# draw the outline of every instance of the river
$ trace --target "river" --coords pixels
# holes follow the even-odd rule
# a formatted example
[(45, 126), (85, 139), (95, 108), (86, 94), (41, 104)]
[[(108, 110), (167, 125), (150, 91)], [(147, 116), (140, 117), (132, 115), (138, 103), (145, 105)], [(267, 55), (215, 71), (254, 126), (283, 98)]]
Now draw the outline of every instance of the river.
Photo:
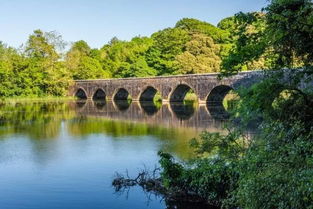
[[(171, 153), (179, 159), (185, 160), (191, 157), (192, 153), (189, 147), (189, 140), (205, 130), (213, 132), (220, 131), (225, 121), (220, 118), (216, 112), (206, 106), (175, 104), (167, 104), (156, 106), (149, 103), (105, 103), (89, 101), (34, 101), (30, 102), (13, 102), (0, 105), (0, 209), (121, 209), (154, 209), (177, 208), (166, 203), (159, 197), (155, 197), (145, 193), (139, 188), (135, 187), (123, 193), (116, 193), (111, 185), (115, 172), (125, 173), (126, 169), (130, 176), (135, 176), (139, 170), (145, 167), (153, 169), (158, 163), (157, 151), (161, 150)], [(179, 206), (180, 209), (189, 209), (189, 206)]]

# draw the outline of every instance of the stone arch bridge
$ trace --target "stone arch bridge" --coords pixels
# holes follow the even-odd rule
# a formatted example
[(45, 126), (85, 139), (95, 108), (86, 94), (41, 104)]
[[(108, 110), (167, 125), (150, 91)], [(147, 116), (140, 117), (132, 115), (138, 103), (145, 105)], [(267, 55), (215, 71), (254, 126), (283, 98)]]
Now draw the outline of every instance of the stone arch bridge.
[(248, 87), (259, 81), (263, 75), (262, 71), (250, 71), (246, 72), (242, 72), (236, 75), (220, 80), (217, 73), (205, 74), (196, 74), (172, 76), (162, 76), (156, 77), (134, 78), (111, 79), (91, 80), (76, 80), (74, 84), (69, 91), (69, 95), (77, 97), (80, 99), (109, 100), (127, 100), (130, 95), (133, 101), (152, 101), (157, 92), (160, 93), (163, 102), (182, 102), (186, 94), (189, 90), (193, 90), (196, 95), (200, 104), (208, 103), (221, 104), (224, 98), (230, 90), (236, 90), (239, 88), (243, 88)]

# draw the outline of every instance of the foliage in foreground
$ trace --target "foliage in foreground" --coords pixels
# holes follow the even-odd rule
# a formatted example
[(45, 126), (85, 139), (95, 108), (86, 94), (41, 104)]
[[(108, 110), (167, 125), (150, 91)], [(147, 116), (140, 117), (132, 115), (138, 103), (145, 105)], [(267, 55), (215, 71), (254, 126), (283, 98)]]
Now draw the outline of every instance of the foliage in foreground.
[[(296, 79), (289, 83), (282, 83), (278, 73), (276, 77), (272, 77), (261, 82), (250, 88), (240, 92), (242, 102), (237, 105), (234, 115), (241, 115), (241, 126), (232, 127), (227, 135), (205, 132), (201, 134), (199, 139), (192, 139), (191, 144), (197, 157), (188, 162), (180, 162), (168, 153), (159, 152), (160, 160), (160, 170), (157, 176), (145, 178), (145, 180), (135, 184), (143, 187), (145, 191), (160, 195), (167, 201), (186, 202), (195, 202), (220, 208), (245, 208), (249, 209), (262, 208), (277, 208), (282, 209), (291, 208), (313, 208), (313, 197), (312, 193), (313, 183), (313, 95), (311, 87), (302, 89), (298, 88), (300, 80)], [(257, 117), (259, 120), (257, 132), (249, 135), (244, 131), (251, 121), (256, 121)], [(305, 77), (313, 81), (313, 74), (306, 73), (303, 77), (303, 71), (292, 72), (292, 78)], [(123, 184), (130, 180), (123, 177), (118, 185), (130, 186)], [(275, 93), (273, 97), (268, 96), (270, 92)]]
[(263, 9), (265, 13), (240, 13), (235, 16), (235, 21), (239, 23), (235, 34), (238, 38), (228, 56), (223, 60), (222, 67), (222, 71), (226, 74), (233, 74), (246, 69), (250, 69), (251, 65), (258, 66), (262, 69), (270, 68), (271, 69), (291, 68), (306, 67), (311, 66), (313, 62), (313, 41), (312, 37), (313, 33), (313, 4), (311, 0), (270, 0), (268, 6)]
[[(229, 56), (223, 61), (224, 71), (226, 75), (235, 73), (246, 68), (250, 64), (266, 58), (270, 65), (280, 69), (285, 68), (304, 66), (304, 69), (293, 70), (270, 73), (267, 78), (252, 87), (239, 92), (241, 99), (233, 115), (241, 117), (241, 126), (232, 128), (227, 136), (216, 133), (203, 133), (199, 139), (194, 139), (191, 143), (198, 155), (194, 161), (187, 164), (176, 161), (174, 157), (166, 153), (160, 153), (161, 176), (162, 184), (168, 191), (174, 191), (189, 195), (191, 201), (198, 200), (224, 208), (243, 208), (247, 209), (264, 208), (269, 209), (276, 208), (280, 209), (313, 208), (313, 93), (312, 89), (313, 75), (312, 63), (313, 7), (312, 0), (271, 0), (269, 6), (265, 8), (266, 14), (239, 14), (240, 19), (244, 20), (244, 24), (239, 27), (237, 41)], [(251, 121), (258, 121), (258, 131), (248, 137), (243, 131)], [(233, 20), (229, 19), (220, 24), (222, 28)], [(256, 16), (260, 16), (264, 21), (256, 21)], [(183, 200), (189, 199), (183, 196)]]
[[(195, 139), (191, 142), (198, 156), (192, 163), (187, 165), (176, 162), (174, 158), (168, 154), (160, 153), (160, 162), (162, 170), (161, 175), (164, 184), (169, 190), (178, 191), (182, 190), (186, 193), (195, 194), (206, 203), (225, 208), (232, 208), (236, 207), (252, 209), (257, 208), (313, 208), (313, 197), (312, 193), (313, 183), (313, 105), (313, 93), (305, 93), (299, 96), (297, 91), (286, 97), (280, 98), (280, 93), (276, 97), (275, 106), (267, 106), (264, 100), (261, 113), (263, 120), (259, 126), (259, 132), (248, 138), (237, 127), (225, 136), (215, 133), (203, 133), (199, 139)], [(255, 110), (259, 108), (261, 99), (269, 92), (260, 90), (260, 86), (268, 84), (268, 80), (255, 86), (258, 91), (253, 98), (249, 95), (256, 89), (251, 89), (242, 94), (244, 101), (252, 101), (247, 105), (239, 107), (239, 111), (249, 112), (253, 115), (246, 114), (247, 119), (255, 118)], [(311, 102), (306, 103), (304, 96)], [(276, 87), (273, 82), (271, 79), (272, 87)], [(276, 114), (272, 113), (275, 109)]]

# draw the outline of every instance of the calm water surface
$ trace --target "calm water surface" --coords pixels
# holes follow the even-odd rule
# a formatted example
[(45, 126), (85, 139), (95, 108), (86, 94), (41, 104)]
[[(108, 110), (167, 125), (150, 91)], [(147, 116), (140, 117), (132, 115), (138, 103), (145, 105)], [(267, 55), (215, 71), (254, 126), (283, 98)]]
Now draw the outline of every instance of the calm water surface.
[[(133, 188), (126, 194), (115, 194), (111, 184), (115, 171), (124, 173), (127, 168), (130, 175), (134, 175), (145, 166), (152, 168), (158, 163), (157, 151), (163, 150), (171, 153), (181, 159), (188, 159), (191, 155), (188, 143), (191, 138), (196, 137), (202, 130), (219, 131), (224, 122), (216, 117), (206, 106), (185, 106), (181, 104), (157, 106), (147, 103), (134, 103), (130, 105), (126, 103), (103, 103), (70, 101), (68, 102), (33, 102), (4, 104), (0, 105), (0, 209), (56, 209), (98, 209), (155, 209), (176, 208), (165, 204), (161, 199), (150, 197), (139, 188)], [(187, 209), (192, 207), (186, 206), (179, 206), (180, 209)]]

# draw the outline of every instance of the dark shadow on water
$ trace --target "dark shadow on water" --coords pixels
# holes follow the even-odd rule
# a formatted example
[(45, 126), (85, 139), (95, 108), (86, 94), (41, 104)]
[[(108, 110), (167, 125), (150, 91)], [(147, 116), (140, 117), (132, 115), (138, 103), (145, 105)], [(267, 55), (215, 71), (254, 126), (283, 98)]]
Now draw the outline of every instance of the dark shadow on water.
[(104, 100), (94, 100), (94, 106), (99, 110), (103, 110), (104, 106), (105, 108), (106, 102), (105, 100)]
[(142, 101), (141, 100), (140, 105), (143, 110), (147, 115), (152, 116), (154, 115), (159, 111), (160, 107), (156, 106), (153, 101)]
[(87, 101), (82, 99), (80, 99), (76, 101), (76, 105), (78, 108), (82, 108), (86, 105)]
[(129, 109), (131, 102), (128, 100), (115, 100), (114, 103), (118, 110), (122, 112), (123, 112)]
[(171, 110), (172, 110), (177, 118), (181, 120), (188, 120), (193, 116), (195, 112), (195, 108), (194, 108), (193, 104), (186, 104), (181, 102), (177, 103), (173, 102), (171, 103), (170, 104)]
[(219, 209), (218, 207), (214, 207), (206, 204), (196, 203), (179, 202), (167, 201), (165, 201), (166, 207), (166, 209)]
[[(146, 199), (148, 205), (153, 201), (159, 201), (164, 203), (165, 207), (164, 209), (220, 209), (222, 208), (214, 206), (203, 202), (194, 202), (188, 201), (188, 198), (180, 201), (169, 199), (166, 195), (160, 194), (158, 192), (151, 190), (144, 186), (138, 186), (142, 188), (142, 192), (145, 194), (147, 201)], [(124, 197), (123, 196), (127, 199), (133, 188), (132, 187), (137, 185), (133, 185), (125, 187), (121, 187), (119, 191), (115, 190), (114, 194), (120, 197)]]
[(217, 119), (223, 120), (228, 119), (230, 118), (230, 114), (225, 108), (222, 103), (218, 102), (215, 103), (211, 102), (207, 102), (206, 106), (208, 111), (212, 117), (212, 118)]

